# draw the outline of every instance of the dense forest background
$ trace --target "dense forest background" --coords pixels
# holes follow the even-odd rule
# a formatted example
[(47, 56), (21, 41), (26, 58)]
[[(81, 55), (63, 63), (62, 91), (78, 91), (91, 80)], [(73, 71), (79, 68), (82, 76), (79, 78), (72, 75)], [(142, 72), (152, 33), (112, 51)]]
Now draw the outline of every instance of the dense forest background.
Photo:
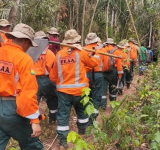
[(137, 39), (136, 33), (133, 24), (127, 5), (127, 2), (131, 11), (134, 22), (138, 35), (140, 42), (144, 42), (146, 46), (152, 46), (152, 48), (159, 45), (158, 43), (160, 30), (160, 0), (33, 0), (0, 0), (0, 12), (1, 18), (9, 19), (13, 26), (17, 23), (22, 22), (27, 24), (33, 27), (35, 31), (41, 30), (46, 31), (53, 26), (58, 28), (60, 33), (60, 40), (62, 40), (64, 35), (65, 31), (72, 28), (76, 29), (81, 36), (83, 40), (89, 32), (96, 32), (99, 37), (104, 41), (105, 41), (107, 37), (111, 37), (117, 42), (123, 39), (128, 39), (129, 37), (133, 37)]

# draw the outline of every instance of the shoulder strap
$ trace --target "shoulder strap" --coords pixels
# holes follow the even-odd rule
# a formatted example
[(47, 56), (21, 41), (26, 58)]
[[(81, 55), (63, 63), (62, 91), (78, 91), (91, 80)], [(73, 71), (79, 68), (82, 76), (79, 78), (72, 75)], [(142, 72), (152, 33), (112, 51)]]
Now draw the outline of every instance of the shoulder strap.
[(0, 42), (4, 43), (3, 42), (3, 40), (1, 34), (1, 30), (0, 33)]
[(144, 51), (140, 46), (140, 50), (141, 49), (144, 54), (145, 52)]
[(114, 47), (110, 52), (112, 55), (117, 49), (117, 47)]

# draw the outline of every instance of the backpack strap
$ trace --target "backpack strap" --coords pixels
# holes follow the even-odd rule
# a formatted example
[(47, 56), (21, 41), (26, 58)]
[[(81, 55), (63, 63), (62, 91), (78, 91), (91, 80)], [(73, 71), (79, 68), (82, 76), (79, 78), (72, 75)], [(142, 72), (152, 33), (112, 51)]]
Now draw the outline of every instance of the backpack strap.
[(117, 47), (114, 47), (110, 52), (112, 55), (117, 49)]
[(4, 43), (3, 42), (3, 40), (1, 34), (1, 30), (0, 33), (0, 42)]

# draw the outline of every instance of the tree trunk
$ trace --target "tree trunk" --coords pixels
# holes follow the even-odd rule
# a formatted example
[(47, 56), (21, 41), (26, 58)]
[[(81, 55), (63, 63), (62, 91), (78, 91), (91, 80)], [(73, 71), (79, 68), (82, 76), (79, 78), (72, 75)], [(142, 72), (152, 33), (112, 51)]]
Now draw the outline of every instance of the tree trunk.
[(59, 22), (60, 10), (59, 11), (61, 3), (60, 0), (59, 0), (58, 5), (58, 12), (57, 16), (56, 27), (58, 27), (59, 26)]
[(17, 15), (18, 6), (20, 2), (20, 0), (15, 0), (15, 4), (11, 9), (9, 14), (9, 18), (8, 21), (13, 25), (15, 23)]
[(83, 8), (82, 21), (82, 32), (81, 30), (82, 34), (81, 32), (82, 38), (81, 36), (82, 41), (81, 39), (81, 45), (83, 46), (84, 32), (84, 27), (85, 21), (84, 23), (85, 17), (85, 13), (86, 1), (88, 0), (84, 0)]
[(71, 26), (72, 22), (72, 13), (71, 0), (69, 0), (69, 28), (70, 30), (72, 28), (72, 24)]
[(152, 22), (150, 22), (150, 29), (149, 42), (149, 47), (153, 46), (152, 45)]
[(127, 7), (130, 15), (132, 24), (135, 31), (138, 42), (139, 47), (141, 47), (141, 46), (138, 35), (135, 25), (131, 11), (128, 3), (127, 0), (125, 0), (126, 2)]
[(79, 31), (79, 5), (80, 3), (79, 2), (75, 0), (77, 6), (76, 13), (77, 16), (76, 17), (77, 30), (78, 33)]
[(108, 40), (108, 24), (109, 12), (109, 5), (111, 0), (109, 0), (108, 3), (107, 8), (106, 21), (106, 37)]
[(97, 2), (95, 6), (91, 20), (90, 26), (89, 29), (89, 34), (91, 32), (91, 28), (92, 28), (93, 21), (95, 14), (97, 6), (98, 6), (99, 0), (97, 0)]
[(114, 7), (114, 11), (113, 15), (114, 13), (113, 22), (113, 31), (114, 37), (116, 37), (117, 31), (117, 9), (118, 8)]

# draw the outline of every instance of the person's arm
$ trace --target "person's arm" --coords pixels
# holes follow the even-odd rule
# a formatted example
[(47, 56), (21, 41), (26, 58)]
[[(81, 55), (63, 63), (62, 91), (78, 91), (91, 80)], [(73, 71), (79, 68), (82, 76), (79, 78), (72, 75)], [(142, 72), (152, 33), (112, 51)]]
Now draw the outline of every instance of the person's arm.
[(28, 119), (30, 119), (30, 121), (32, 128), (33, 132), (31, 135), (32, 137), (36, 137), (40, 135), (41, 133), (41, 128), (39, 124), (39, 118), (40, 114), (39, 112), (37, 99), (36, 95), (37, 93), (38, 87), (34, 71), (32, 68), (33, 68), (33, 62), (29, 56), (28, 55), (21, 60), (20, 61), (17, 68), (18, 68), (18, 74), (19, 78), (17, 82), (17, 88), (16, 92), (17, 96), (16, 98), (17, 112), (19, 115)]
[(85, 50), (81, 50), (81, 58), (84, 64), (89, 67), (92, 68), (97, 66), (100, 60), (100, 56), (96, 53), (96, 54), (92, 56), (92, 55), (87, 53)]
[(52, 70), (51, 69), (53, 66), (54, 61), (55, 57), (54, 53), (50, 50), (47, 50), (45, 60), (45, 62), (48, 73)]
[(56, 83), (56, 82), (58, 79), (58, 73), (57, 69), (58, 71), (57, 66), (57, 60), (60, 55), (61, 54), (57, 54), (54, 60), (53, 64), (49, 73), (49, 77), (52, 82)]

